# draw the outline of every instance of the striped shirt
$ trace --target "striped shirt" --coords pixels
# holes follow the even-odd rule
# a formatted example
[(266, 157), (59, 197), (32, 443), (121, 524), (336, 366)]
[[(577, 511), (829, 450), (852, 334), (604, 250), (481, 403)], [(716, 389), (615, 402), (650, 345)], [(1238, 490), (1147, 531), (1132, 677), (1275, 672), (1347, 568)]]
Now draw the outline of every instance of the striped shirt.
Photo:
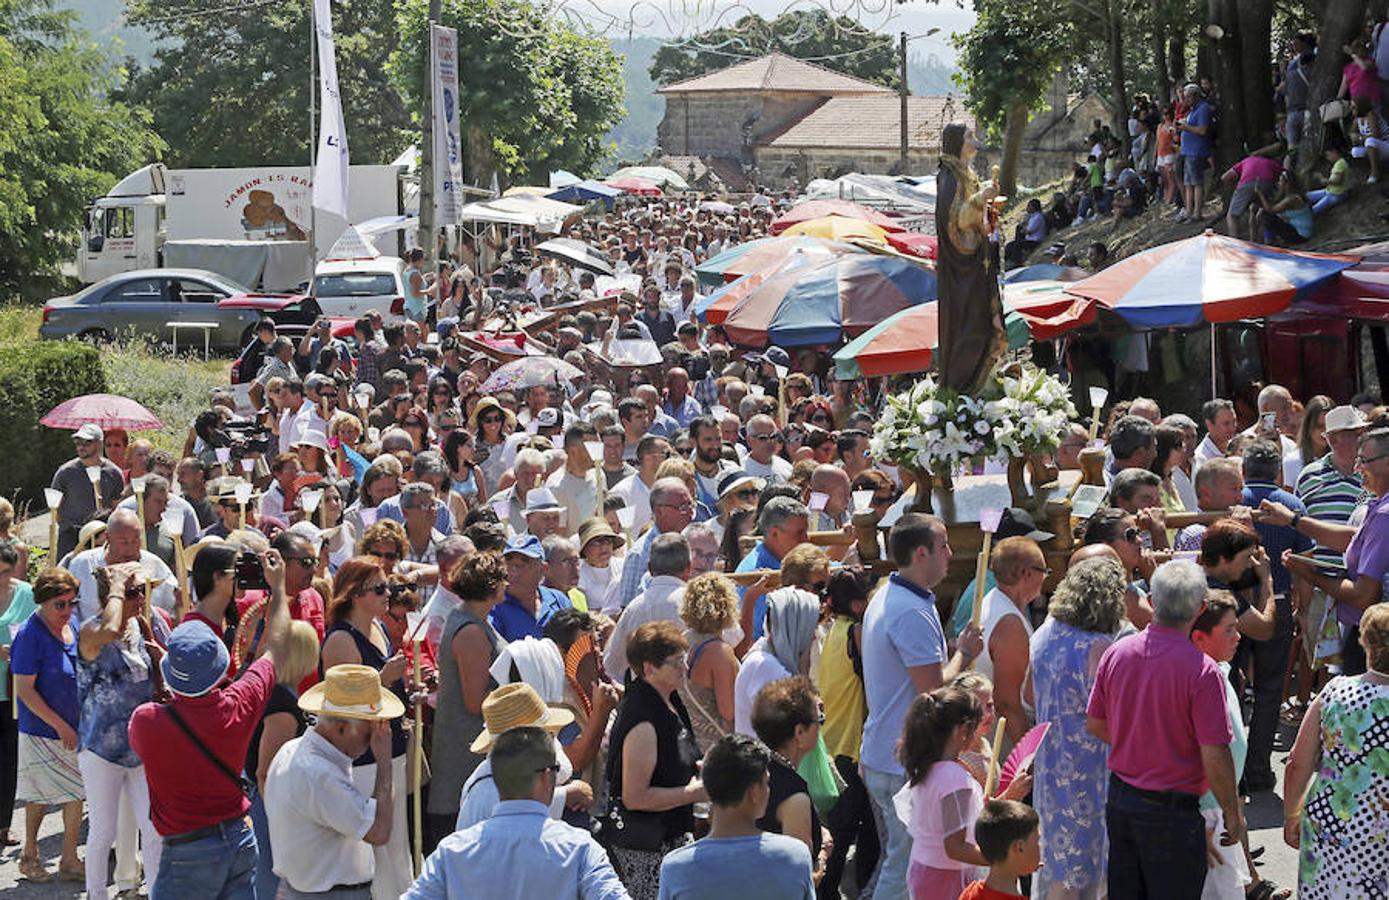
[[(1308, 516), (1323, 521), (1343, 524), (1348, 523), (1353, 512), (1366, 493), (1360, 478), (1354, 471), (1350, 475), (1343, 474), (1334, 466), (1330, 453), (1307, 465), (1297, 480), (1294, 493), (1305, 504)], [(1332, 568), (1343, 570), (1345, 566), (1343, 554), (1317, 544), (1312, 551), (1312, 556)]]

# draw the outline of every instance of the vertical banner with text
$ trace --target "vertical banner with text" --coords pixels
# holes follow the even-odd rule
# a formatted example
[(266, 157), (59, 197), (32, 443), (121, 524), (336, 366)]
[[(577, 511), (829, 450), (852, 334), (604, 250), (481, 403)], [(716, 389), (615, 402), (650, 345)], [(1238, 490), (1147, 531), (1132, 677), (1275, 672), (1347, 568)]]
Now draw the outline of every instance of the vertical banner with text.
[(314, 0), (315, 26), (319, 58), (321, 115), (313, 184), (312, 206), (348, 219), (349, 173), (349, 154), (337, 74), (330, 0)]
[(431, 24), (431, 65), (433, 100), (433, 165), (435, 220), (436, 228), (458, 224), (464, 202), (461, 194), (462, 174), (457, 37), (456, 29)]

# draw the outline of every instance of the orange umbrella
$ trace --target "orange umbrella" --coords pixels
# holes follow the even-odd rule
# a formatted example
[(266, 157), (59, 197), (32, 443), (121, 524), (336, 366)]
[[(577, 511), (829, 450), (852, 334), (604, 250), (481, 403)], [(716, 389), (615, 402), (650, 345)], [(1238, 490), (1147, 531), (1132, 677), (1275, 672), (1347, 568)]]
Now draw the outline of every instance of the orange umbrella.
[(854, 239), (867, 240), (882, 244), (886, 242), (887, 230), (877, 225), (864, 221), (833, 215), (807, 220), (785, 229), (782, 234), (786, 236), (807, 236), (839, 241)]
[(868, 222), (889, 231), (901, 231), (905, 229), (894, 220), (880, 212), (858, 204), (842, 200), (812, 200), (797, 205), (772, 222), (770, 228), (771, 233), (776, 235), (795, 225), (808, 220), (831, 216), (836, 216)]

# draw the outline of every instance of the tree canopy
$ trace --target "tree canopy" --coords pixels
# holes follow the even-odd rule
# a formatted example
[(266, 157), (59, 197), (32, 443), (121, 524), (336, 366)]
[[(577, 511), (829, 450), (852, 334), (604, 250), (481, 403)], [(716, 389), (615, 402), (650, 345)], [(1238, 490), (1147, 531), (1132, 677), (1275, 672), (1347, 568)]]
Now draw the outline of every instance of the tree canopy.
[[(460, 119), (464, 126), (464, 179), (475, 183), (497, 169), (514, 177), (562, 168), (581, 173), (589, 170), (609, 152), (603, 137), (622, 116), (623, 86), (620, 61), (604, 39), (585, 36), (527, 0), (443, 0), (440, 23), (458, 29)], [(389, 62), (395, 83), (414, 109), (422, 94), (427, 54), (427, 0), (405, 0), (398, 10), (399, 46)]]
[(103, 194), (123, 175), (152, 159), (163, 147), (146, 113), (109, 97), (121, 84), (126, 73), (80, 37), (70, 13), (56, 13), (45, 0), (0, 0), (0, 290), (13, 291), (36, 274), (54, 274), (59, 263), (72, 257), (85, 206), (94, 197)]
[[(131, 21), (143, 23), (164, 41), (152, 66), (136, 74), (129, 96), (152, 111), (156, 128), (169, 144), (168, 163), (174, 166), (306, 165), (309, 160), (311, 90), (316, 101), (317, 91), (310, 81), (310, 0), (294, 0), (227, 11), (211, 10), (205, 0), (127, 0)], [(395, 15), (391, 5), (367, 0), (338, 0), (332, 4), (337, 64), (353, 162), (387, 163), (409, 144), (411, 117), (385, 68), (396, 41)]]
[(718, 70), (774, 51), (813, 62), (838, 72), (896, 89), (899, 83), (898, 43), (890, 36), (869, 31), (861, 24), (847, 16), (833, 17), (822, 9), (802, 9), (781, 14), (771, 21), (754, 14), (741, 17), (733, 25), (710, 29), (680, 43), (663, 46), (655, 55), (650, 70), (652, 81), (663, 86)]

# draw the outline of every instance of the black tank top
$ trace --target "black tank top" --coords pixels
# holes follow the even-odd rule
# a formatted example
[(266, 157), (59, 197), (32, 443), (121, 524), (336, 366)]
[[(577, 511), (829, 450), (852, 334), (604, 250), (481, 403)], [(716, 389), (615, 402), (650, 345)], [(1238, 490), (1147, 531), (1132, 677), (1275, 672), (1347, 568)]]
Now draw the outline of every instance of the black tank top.
[[(385, 654), (364, 634), (347, 621), (340, 621), (331, 624), (325, 632), (324, 641), (332, 634), (339, 631), (346, 631), (353, 640), (363, 665), (370, 666), (378, 671), (382, 670), (390, 654)], [(403, 716), (390, 720), (392, 736), (392, 758), (399, 757), (406, 752), (408, 740), (403, 724)], [(409, 706), (403, 679), (399, 679), (388, 688)], [(362, 756), (354, 760), (354, 767), (369, 765), (377, 761), (369, 748)], [(324, 677), (322, 659), (320, 656), (319, 671), (320, 680)], [(389, 649), (389, 637), (387, 639)]]

